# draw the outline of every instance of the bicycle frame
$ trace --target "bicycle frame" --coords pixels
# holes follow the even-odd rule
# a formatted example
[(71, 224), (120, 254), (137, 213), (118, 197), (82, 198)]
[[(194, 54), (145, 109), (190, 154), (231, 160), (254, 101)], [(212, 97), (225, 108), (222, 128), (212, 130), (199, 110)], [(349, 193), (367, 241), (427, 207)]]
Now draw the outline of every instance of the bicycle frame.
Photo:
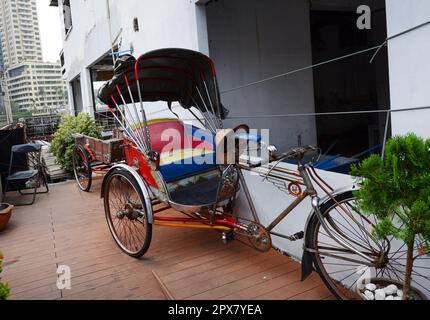
[[(297, 172), (284, 169), (273, 167), (267, 172), (266, 177), (271, 176), (280, 179), (284, 179), (293, 183), (297, 183), (297, 180), (292, 180), (287, 177), (282, 177), (272, 174), (273, 170), (275, 170), (286, 175), (299, 176), (303, 181), (300, 183), (306, 187), (304, 191), (297, 195), (297, 198), (283, 211), (265, 228), (270, 232), (270, 234), (292, 241), (297, 240), (296, 236), (287, 236), (274, 232), (273, 229), (284, 219), (301, 203), (309, 196), (311, 200), (312, 207), (324, 229), (332, 239), (345, 248), (357, 254), (371, 263), (373, 260), (347, 243), (338, 235), (331, 231), (320, 209), (320, 199), (312, 181), (313, 181), (325, 192), (327, 196), (334, 200), (332, 193), (335, 190), (330, 186), (320, 177), (312, 166), (308, 164), (302, 164), (297, 160), (298, 166)], [(245, 194), (253, 215), (258, 223), (259, 219), (257, 213), (245, 181), (243, 174), (241, 172), (240, 177), (241, 183), (244, 188)], [(365, 228), (361, 229), (370, 237), (374, 240), (376, 240)], [(242, 166), (241, 168), (246, 170), (253, 171), (252, 169)], [(341, 205), (340, 206), (345, 213), (350, 214)], [(382, 249), (379, 243), (376, 241), (374, 242)]]

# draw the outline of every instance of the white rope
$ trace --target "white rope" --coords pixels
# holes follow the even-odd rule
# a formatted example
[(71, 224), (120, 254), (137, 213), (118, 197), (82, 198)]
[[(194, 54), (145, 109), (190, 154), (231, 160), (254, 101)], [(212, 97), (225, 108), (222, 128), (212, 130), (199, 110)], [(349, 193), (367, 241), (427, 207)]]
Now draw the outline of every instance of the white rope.
[(342, 56), (311, 65), (280, 74), (257, 81), (253, 82), (227, 90), (221, 91), (221, 94), (225, 94), (259, 84), (270, 81), (287, 76), (300, 72), (312, 69), (320, 66), (339, 61), (345, 59), (372, 51), (375, 51), (371, 58), (369, 63), (373, 63), (376, 56), (380, 51), (383, 47), (387, 45), (388, 41), (423, 27), (429, 25), (430, 21), (428, 21), (411, 28), (389, 37), (381, 44), (373, 47), (358, 51)]
[(308, 70), (327, 64), (331, 63), (348, 58), (354, 56), (378, 49), (381, 45), (372, 47), (339, 57), (322, 62), (304, 67), (297, 69), (284, 73), (270, 77), (257, 81), (253, 82), (227, 90), (221, 91), (221, 94), (225, 94), (245, 88), (263, 83), (294, 74), (300, 72)]
[(353, 115), (362, 114), (385, 113), (392, 113), (410, 111), (416, 111), (430, 109), (430, 106), (422, 106), (420, 107), (402, 108), (388, 109), (377, 109), (369, 110), (349, 111), (314, 113), (300, 113), (294, 114), (296, 113), (288, 114), (290, 113), (282, 114), (274, 114), (252, 115), (234, 116), (230, 116), (225, 119), (248, 119), (271, 118), (293, 117), (314, 116), (319, 116), (342, 115)]

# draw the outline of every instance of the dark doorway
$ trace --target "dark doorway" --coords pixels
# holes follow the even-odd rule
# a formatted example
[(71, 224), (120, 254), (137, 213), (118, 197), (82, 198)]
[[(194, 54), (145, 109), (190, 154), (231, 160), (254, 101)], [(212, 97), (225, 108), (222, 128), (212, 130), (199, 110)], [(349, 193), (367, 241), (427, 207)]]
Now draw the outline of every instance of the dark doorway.
[(80, 76), (78, 76), (78, 77), (71, 81), (72, 92), (73, 96), (73, 102), (75, 116), (83, 111), (83, 104), (81, 86)]
[[(383, 48), (372, 65), (369, 62), (374, 52), (359, 55), (315, 68), (313, 73), (314, 79), (315, 111), (319, 113), (387, 109), (389, 105), (389, 83), (387, 50)], [(381, 44), (386, 38), (386, 26), (385, 5), (383, 1), (373, 1), (378, 7), (370, 5), (372, 12), (372, 26), (370, 30), (360, 30), (357, 26), (357, 20), (359, 16), (356, 12), (358, 5), (350, 8), (336, 7), (331, 0), (330, 5), (312, 7), (310, 14), (313, 64), (328, 60)], [(316, 117), (318, 143), (323, 152), (351, 157), (382, 143), (386, 120), (386, 114), (373, 113), (360, 115), (340, 115), (320, 116)], [(327, 1), (318, 1), (321, 5)]]
[[(101, 87), (108, 81), (112, 79), (113, 75), (114, 67), (112, 56), (110, 51), (106, 53), (99, 59), (89, 68), (91, 80), (92, 93), (94, 113), (94, 116), (96, 123), (104, 128), (104, 130), (109, 131), (113, 129), (116, 124), (115, 120), (109, 111), (107, 106), (98, 98), (98, 92)], [(114, 50), (116, 51), (119, 49), (115, 46)], [(121, 115), (115, 114), (119, 117)]]

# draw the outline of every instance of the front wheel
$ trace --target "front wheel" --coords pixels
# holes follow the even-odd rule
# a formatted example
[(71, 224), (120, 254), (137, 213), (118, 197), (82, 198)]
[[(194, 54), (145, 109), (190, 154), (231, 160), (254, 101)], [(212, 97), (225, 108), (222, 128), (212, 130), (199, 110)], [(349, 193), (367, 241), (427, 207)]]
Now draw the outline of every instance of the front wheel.
[[(362, 214), (357, 208), (352, 192), (347, 192), (337, 196), (320, 207), (326, 228), (322, 225), (316, 214), (312, 218), (308, 226), (306, 241), (308, 250), (312, 253), (314, 266), (316, 270), (332, 293), (339, 299), (361, 299), (356, 292), (356, 283), (364, 281), (368, 278), (378, 278), (391, 279), (395, 282), (403, 282), (406, 259), (406, 248), (403, 242), (395, 239), (391, 236), (381, 239), (376, 239), (372, 234), (373, 229), (378, 221), (376, 217)], [(412, 286), (418, 289), (429, 297), (430, 291), (430, 283), (428, 259), (427, 254), (420, 254), (424, 245), (423, 237), (417, 237), (415, 245), (415, 254), (417, 258), (414, 264), (412, 280)], [(340, 244), (329, 235), (335, 234), (345, 243), (357, 251), (354, 251)], [(403, 226), (399, 223), (399, 227)]]
[(107, 223), (114, 240), (121, 250), (133, 257), (138, 258), (144, 255), (149, 248), (152, 236), (152, 224), (148, 223), (147, 218), (147, 212), (143, 193), (135, 179), (130, 173), (120, 169), (115, 169), (104, 178), (107, 179), (104, 194), (104, 206)]
[(73, 165), (73, 170), (76, 181), (80, 189), (85, 192), (89, 192), (92, 182), (92, 177), (91, 160), (89, 155), (81, 145), (76, 145), (74, 148), (72, 157)]

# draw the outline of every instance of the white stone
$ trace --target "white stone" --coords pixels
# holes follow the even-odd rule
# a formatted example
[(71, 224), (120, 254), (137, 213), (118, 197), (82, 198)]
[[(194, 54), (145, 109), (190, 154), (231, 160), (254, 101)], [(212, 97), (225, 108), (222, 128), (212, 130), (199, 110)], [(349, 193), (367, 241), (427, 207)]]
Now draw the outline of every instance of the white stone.
[(386, 295), (384, 290), (382, 289), (378, 289), (376, 290), (375, 291), (375, 300), (385, 300)]
[(402, 300), (402, 297), (396, 296), (398, 297), (394, 297), (394, 300)]
[(372, 283), (369, 283), (365, 285), (366, 290), (373, 291), (375, 291), (377, 287), (376, 286), (376, 285)]
[(374, 296), (373, 292), (372, 292), (368, 290), (367, 289), (364, 293), (365, 296), (367, 300), (374, 300)]
[(392, 295), (388, 295), (385, 299), (386, 300), (394, 300), (394, 297)]
[(386, 295), (392, 295), (396, 294), (398, 289), (396, 285), (392, 284), (388, 286), (383, 289)]
[(403, 297), (403, 291), (401, 290), (397, 290), (397, 296), (399, 297)]

